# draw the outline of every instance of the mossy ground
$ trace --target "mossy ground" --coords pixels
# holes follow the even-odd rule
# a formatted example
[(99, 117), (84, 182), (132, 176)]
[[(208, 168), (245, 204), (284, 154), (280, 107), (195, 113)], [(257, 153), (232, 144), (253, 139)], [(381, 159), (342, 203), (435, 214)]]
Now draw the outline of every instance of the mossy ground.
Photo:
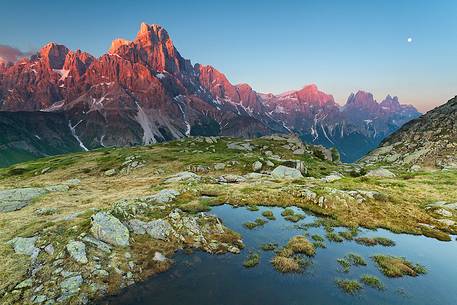
[(423, 274), (428, 273), (425, 267), (419, 264), (415, 264), (408, 261), (404, 257), (399, 257), (379, 254), (372, 256), (373, 261), (375, 262), (378, 268), (385, 276), (390, 277), (397, 277), (410, 276), (414, 277)]
[[(397, 174), (397, 178), (382, 178), (347, 175), (342, 179), (327, 184), (319, 179), (335, 171), (343, 173), (352, 166), (324, 161), (310, 153), (298, 156), (284, 146), (288, 140), (255, 139), (249, 142), (255, 146), (252, 151), (240, 151), (227, 149), (227, 143), (244, 141), (239, 139), (223, 138), (212, 144), (193, 138), (183, 140), (133, 148), (107, 148), (40, 159), (0, 169), (0, 189), (47, 186), (60, 183), (68, 179), (78, 178), (82, 183), (64, 193), (50, 193), (40, 197), (28, 206), (18, 211), (0, 214), (0, 292), (8, 290), (26, 276), (29, 258), (15, 254), (6, 241), (18, 236), (28, 237), (46, 231), (56, 235), (57, 251), (61, 251), (68, 240), (75, 236), (71, 232), (87, 227), (87, 215), (81, 215), (66, 223), (59, 219), (76, 212), (85, 212), (91, 209), (109, 209), (118, 200), (149, 195), (166, 188), (173, 188), (181, 192), (174, 205), (192, 213), (207, 210), (213, 205), (227, 203), (237, 206), (253, 207), (259, 205), (289, 207), (296, 206), (326, 217), (321, 224), (328, 228), (329, 240), (336, 241), (350, 236), (346, 233), (338, 235), (329, 229), (335, 226), (381, 228), (403, 233), (422, 234), (443, 240), (450, 240), (449, 234), (457, 232), (457, 227), (448, 226), (438, 221), (435, 214), (426, 209), (428, 204), (440, 200), (451, 202), (457, 198), (457, 171), (423, 171), (409, 174), (404, 168), (391, 168)], [(215, 181), (218, 175), (227, 174), (243, 175), (251, 172), (253, 162), (260, 160), (264, 165), (263, 170), (273, 170), (265, 166), (267, 150), (272, 151), (283, 159), (296, 159), (304, 161), (308, 169), (308, 177), (294, 181), (273, 179), (266, 177), (239, 183), (219, 184)], [(207, 171), (196, 172), (202, 177), (201, 181), (164, 183), (165, 178), (178, 172), (193, 169), (198, 165), (206, 167)], [(335, 197), (331, 190), (366, 190), (383, 194), (372, 199), (368, 198), (362, 203), (349, 199)], [(300, 265), (294, 257), (280, 256), (273, 265), (289, 266), (287, 270), (296, 270)], [(303, 191), (305, 188), (325, 198), (325, 204), (321, 205), (309, 199)], [(130, 155), (142, 162), (143, 166), (130, 170), (123, 164)], [(34, 211), (38, 208), (57, 208), (56, 214), (36, 216)], [(214, 164), (223, 162), (227, 165), (224, 170), (213, 170)], [(118, 174), (108, 177), (103, 172), (114, 168)], [(276, 167), (282, 162), (271, 159)]]
[(357, 280), (341, 279), (336, 279), (335, 281), (338, 287), (344, 291), (344, 292), (349, 294), (352, 295), (359, 293), (362, 288), (362, 286)]
[(360, 281), (367, 286), (374, 288), (378, 290), (384, 290), (385, 288), (385, 287), (381, 280), (377, 277), (372, 275), (365, 274), (361, 276)]

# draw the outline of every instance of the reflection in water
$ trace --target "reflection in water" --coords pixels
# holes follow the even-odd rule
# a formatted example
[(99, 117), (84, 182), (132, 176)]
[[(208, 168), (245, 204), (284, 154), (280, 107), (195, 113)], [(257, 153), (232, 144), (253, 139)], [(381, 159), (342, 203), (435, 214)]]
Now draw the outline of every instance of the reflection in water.
[[(293, 236), (306, 233), (294, 224), (283, 219), (280, 208), (262, 208), (255, 212), (225, 205), (213, 208), (212, 212), (222, 219), (225, 225), (242, 234), (246, 247), (240, 254), (211, 255), (199, 252), (188, 254), (181, 252), (174, 257), (175, 263), (170, 270), (141, 283), (128, 288), (119, 295), (103, 300), (101, 304), (145, 305), (149, 304), (186, 305), (236, 305), (296, 305), (311, 304), (317, 305), (340, 304), (353, 304), (398, 305), (403, 304), (428, 305), (432, 304), (447, 305), (457, 305), (457, 294), (454, 289), (457, 278), (457, 265), (454, 260), (457, 255), (457, 242), (441, 242), (426, 237), (392, 233), (385, 230), (372, 231), (363, 229), (359, 236), (380, 236), (390, 238), (396, 242), (396, 247), (366, 247), (351, 241), (340, 243), (332, 243), (326, 240), (327, 249), (318, 249), (312, 264), (301, 274), (280, 274), (273, 269), (270, 263), (274, 253), (261, 251), (261, 245), (265, 243), (276, 243), (282, 246)], [(429, 272), (424, 276), (414, 278), (408, 277), (393, 279), (387, 278), (378, 271), (369, 257), (378, 253), (403, 256), (412, 261), (426, 266)], [(362, 274), (372, 274), (380, 278), (387, 289), (382, 292), (365, 286), (357, 296), (347, 295), (336, 287), (335, 278), (359, 279)], [(354, 252), (363, 256), (368, 263), (367, 267), (351, 267), (350, 273), (342, 273), (336, 260), (344, 256), (350, 252)], [(256, 220), (264, 210), (272, 210), (277, 219), (253, 230), (249, 230), (243, 227), (244, 222)], [(250, 250), (258, 251), (261, 255), (260, 265), (246, 270), (242, 265)], [(307, 233), (325, 235), (323, 228), (308, 228)], [(311, 214), (297, 224), (312, 223), (316, 218)]]

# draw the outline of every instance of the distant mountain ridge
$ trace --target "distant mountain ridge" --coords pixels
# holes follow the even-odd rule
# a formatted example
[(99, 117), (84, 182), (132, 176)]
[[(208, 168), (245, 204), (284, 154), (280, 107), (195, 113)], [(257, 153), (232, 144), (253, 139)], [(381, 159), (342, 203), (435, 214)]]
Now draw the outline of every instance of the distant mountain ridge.
[[(75, 149), (92, 149), (105, 146), (126, 146), (155, 143), (195, 135), (223, 135), (249, 138), (277, 133), (295, 132), (308, 142), (329, 147), (334, 146), (340, 150), (344, 161), (354, 161), (378, 145), (381, 140), (409, 120), (420, 115), (413, 106), (400, 105), (397, 98), (389, 97), (379, 104), (373, 99), (371, 94), (360, 91), (350, 97), (344, 107), (338, 106), (331, 95), (322, 92), (314, 85), (280, 95), (256, 93), (248, 84), (232, 85), (224, 74), (212, 67), (199, 64), (193, 65), (179, 53), (165, 29), (159, 25), (142, 23), (136, 37), (132, 41), (120, 38), (113, 41), (108, 52), (98, 58), (80, 50), (72, 51), (62, 45), (51, 43), (46, 45), (36, 54), (12, 64), (0, 64), (0, 117), (7, 116), (6, 112), (31, 112), (25, 117), (33, 122), (37, 113), (36, 124), (42, 124), (43, 112), (52, 112), (67, 130), (62, 136), (71, 136), (72, 140), (60, 139), (65, 142), (79, 143), (67, 147), (71, 152)], [(29, 155), (29, 150), (40, 151), (39, 156), (56, 153), (37, 148), (31, 141), (24, 154)], [(0, 135), (0, 141), (8, 141)]]

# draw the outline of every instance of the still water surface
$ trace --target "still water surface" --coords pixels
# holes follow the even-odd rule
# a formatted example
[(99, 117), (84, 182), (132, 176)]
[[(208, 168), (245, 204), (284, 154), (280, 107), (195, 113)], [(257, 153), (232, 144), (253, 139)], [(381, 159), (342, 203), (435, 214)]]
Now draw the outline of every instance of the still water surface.
[[(396, 242), (396, 247), (366, 247), (351, 241), (340, 243), (325, 242), (327, 249), (318, 249), (311, 266), (300, 274), (282, 274), (275, 271), (270, 263), (274, 253), (261, 251), (260, 246), (265, 243), (276, 243), (282, 247), (292, 236), (306, 233), (292, 223), (284, 220), (281, 214), (282, 208), (261, 207), (259, 211), (252, 212), (242, 208), (234, 208), (228, 205), (213, 207), (211, 212), (221, 218), (225, 225), (241, 234), (246, 247), (240, 254), (212, 255), (200, 252), (194, 252), (190, 254), (177, 253), (174, 258), (175, 263), (170, 270), (126, 289), (120, 294), (104, 300), (102, 304), (125, 305), (289, 305), (330, 305), (334, 304), (343, 305), (349, 304), (398, 305), (410, 304), (419, 305), (457, 305), (457, 241), (441, 242), (430, 238), (394, 233), (384, 230), (375, 231), (362, 229), (359, 236), (376, 237), (386, 237)], [(388, 278), (379, 272), (369, 256), (379, 253), (403, 256), (414, 263), (419, 263), (427, 267), (429, 273), (418, 277)], [(386, 288), (383, 292), (365, 286), (357, 296), (351, 296), (341, 291), (335, 284), (335, 278), (359, 279), (362, 274), (371, 274), (380, 277)], [(362, 255), (369, 265), (365, 267), (351, 267), (350, 273), (342, 273), (336, 260), (345, 256), (349, 251)], [(266, 210), (272, 210), (277, 219), (251, 231), (244, 228), (242, 223), (255, 220)], [(242, 265), (250, 250), (258, 251), (261, 255), (260, 265), (246, 270)], [(310, 235), (317, 234), (325, 237), (325, 232), (322, 227), (306, 229)], [(297, 224), (312, 223), (317, 217), (307, 214), (306, 218)], [(300, 213), (304, 211), (294, 209)]]

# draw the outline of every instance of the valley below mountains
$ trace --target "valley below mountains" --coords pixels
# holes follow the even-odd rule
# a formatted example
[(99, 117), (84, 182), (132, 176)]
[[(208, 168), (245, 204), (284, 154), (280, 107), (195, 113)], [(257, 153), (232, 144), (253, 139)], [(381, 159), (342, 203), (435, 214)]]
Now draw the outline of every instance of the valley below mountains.
[(158, 25), (143, 24), (134, 40), (118, 39), (114, 40), (108, 52), (98, 58), (80, 50), (72, 51), (65, 46), (54, 43), (47, 44), (36, 54), (13, 63), (0, 63), (0, 166), (5, 166), (18, 162), (51, 155), (114, 146), (118, 147), (150, 144), (178, 139), (190, 136), (229, 136), (251, 138), (268, 135), (294, 133), (307, 143), (337, 148), (344, 162), (353, 162), (378, 146), (382, 140), (412, 119), (417, 118), (420, 114), (413, 106), (400, 104), (398, 98), (389, 95), (379, 104), (369, 92), (359, 91), (350, 95), (344, 107), (337, 104), (332, 96), (319, 90), (316, 85), (308, 85), (299, 90), (276, 95), (255, 92), (248, 84), (232, 85), (225, 75), (213, 67), (192, 63), (181, 56), (165, 29)]

